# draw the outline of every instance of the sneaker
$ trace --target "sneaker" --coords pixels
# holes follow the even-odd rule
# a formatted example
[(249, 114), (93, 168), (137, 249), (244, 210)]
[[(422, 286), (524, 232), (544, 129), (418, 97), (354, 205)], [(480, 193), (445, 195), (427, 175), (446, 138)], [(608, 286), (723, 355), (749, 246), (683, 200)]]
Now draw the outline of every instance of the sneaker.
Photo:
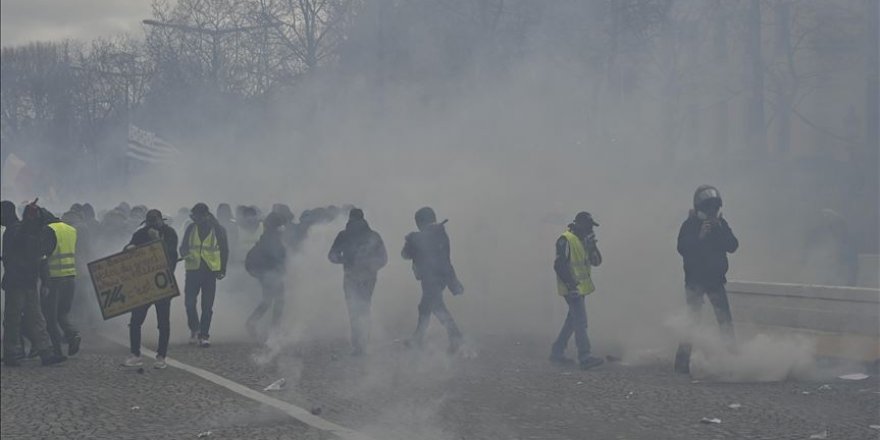
[(198, 340), (198, 346), (202, 348), (206, 348), (210, 347), (209, 337), (200, 337)]
[(156, 360), (153, 365), (153, 368), (158, 369), (165, 369), (167, 366), (167, 364), (164, 356), (158, 356), (157, 354)]
[(124, 366), (129, 367), (140, 367), (143, 365), (143, 361), (141, 356), (134, 355), (130, 355), (123, 363)]
[(198, 345), (199, 343), (199, 339), (196, 332), (191, 332), (191, 335), (189, 339), (189, 344), (192, 345)]
[(604, 359), (597, 357), (590, 356), (584, 361), (580, 362), (580, 370), (587, 370), (598, 366), (604, 364)]
[(575, 363), (574, 360), (563, 355), (550, 355), (549, 360), (552, 363), (560, 365), (572, 365)]
[(68, 346), (68, 356), (72, 356), (79, 352), (80, 347), (81, 339), (79, 335), (74, 335), (70, 340)]
[(41, 358), (41, 366), (48, 366), (60, 363), (66, 361), (68, 357), (60, 355), (55, 354), (51, 355), (46, 355)]

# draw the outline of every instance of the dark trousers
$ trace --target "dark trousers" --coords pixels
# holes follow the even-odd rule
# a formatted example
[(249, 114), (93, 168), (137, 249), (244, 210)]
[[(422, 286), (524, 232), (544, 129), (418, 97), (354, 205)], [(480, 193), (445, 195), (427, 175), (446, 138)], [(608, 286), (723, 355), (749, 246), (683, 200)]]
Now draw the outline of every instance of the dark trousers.
[(70, 322), (70, 313), (76, 288), (76, 280), (73, 276), (57, 278), (49, 278), (47, 285), (47, 292), (42, 298), (42, 312), (44, 316), (47, 330), (55, 354), (62, 355), (61, 349), (62, 339), (68, 343), (79, 334), (75, 327)]
[(351, 332), (351, 343), (354, 350), (360, 352), (364, 351), (369, 340), (371, 319), (370, 318), (371, 301), (377, 278), (375, 274), (371, 276), (367, 275), (351, 275), (347, 273), (344, 275), (343, 286), (350, 320)]
[(418, 306), (418, 321), (416, 330), (414, 336), (414, 341), (418, 346), (423, 343), (425, 333), (428, 327), (432, 314), (437, 317), (441, 324), (445, 326), (451, 344), (456, 345), (460, 343), (462, 335), (453, 318), (447, 308), (443, 299), (443, 292), (446, 286), (445, 282), (429, 279), (421, 279), (422, 295), (421, 300)]
[(575, 338), (575, 343), (577, 347), (579, 362), (584, 362), (590, 358), (591, 346), (587, 332), (587, 316), (585, 308), (585, 295), (579, 295), (577, 296), (564, 296), (568, 306), (568, 312), (566, 318), (558, 336), (552, 347), (552, 355), (558, 357), (562, 357), (570, 339), (573, 333)]
[(3, 343), (4, 357), (12, 357), (23, 352), (21, 334), (25, 333), (28, 339), (33, 345), (32, 349), (41, 354), (48, 354), (51, 349), (50, 339), (46, 329), (46, 324), (40, 308), (40, 298), (35, 286), (26, 288), (11, 288), (5, 289), (4, 325)]
[[(213, 312), (213, 307), (216, 291), (216, 277), (215, 273), (200, 268), (199, 270), (187, 271), (185, 279), (185, 303), (188, 325), (191, 332), (197, 333), (199, 337), (208, 338)], [(201, 318), (196, 308), (198, 297), (201, 292)]]
[(155, 305), (159, 333), (159, 337), (157, 353), (159, 356), (166, 357), (170, 335), (170, 312), (171, 298), (166, 298), (152, 304), (148, 304), (137, 308), (132, 311), (129, 326), (130, 345), (131, 353), (137, 356), (141, 356), (141, 329), (150, 307)]
[[(699, 321), (705, 294), (708, 298), (713, 307), (716, 318), (720, 327), (722, 336), (727, 344), (732, 347), (735, 343), (735, 338), (730, 308), (725, 288), (721, 285), (711, 288), (707, 288), (696, 285), (686, 285), (686, 300), (689, 310), (689, 323), (694, 327)], [(676, 355), (675, 364), (677, 369), (688, 369), (692, 348), (691, 341), (684, 341), (679, 344)]]
[(283, 315), (285, 303), (285, 296), (283, 278), (281, 275), (273, 274), (268, 274), (259, 278), (262, 290), (262, 300), (247, 320), (247, 325), (251, 327), (255, 326), (257, 321), (261, 319), (270, 308), (272, 309), (271, 326), (274, 330), (280, 326)]

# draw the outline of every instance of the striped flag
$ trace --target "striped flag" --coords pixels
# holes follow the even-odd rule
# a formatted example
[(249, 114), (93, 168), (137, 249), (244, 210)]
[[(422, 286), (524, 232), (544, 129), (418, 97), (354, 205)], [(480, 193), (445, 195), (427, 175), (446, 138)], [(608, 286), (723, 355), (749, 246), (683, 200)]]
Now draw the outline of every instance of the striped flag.
[(129, 128), (127, 157), (138, 161), (150, 163), (159, 163), (168, 162), (176, 159), (180, 152), (177, 148), (167, 142), (159, 137), (154, 133), (144, 130), (130, 123)]

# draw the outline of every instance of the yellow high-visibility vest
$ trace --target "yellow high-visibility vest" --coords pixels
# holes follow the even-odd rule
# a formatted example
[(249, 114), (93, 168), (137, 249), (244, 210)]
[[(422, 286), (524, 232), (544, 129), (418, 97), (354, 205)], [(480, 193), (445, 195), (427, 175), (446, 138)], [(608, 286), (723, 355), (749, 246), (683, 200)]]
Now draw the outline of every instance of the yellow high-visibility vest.
[[(581, 296), (587, 295), (593, 292), (595, 288), (591, 278), (591, 266), (589, 260), (589, 256), (581, 240), (575, 234), (567, 230), (561, 235), (568, 240), (570, 255), (570, 266), (574, 279), (577, 283), (577, 290)], [(568, 294), (568, 287), (557, 277), (558, 294), (564, 296)]]
[(200, 269), (200, 262), (204, 261), (209, 270), (216, 272), (220, 270), (221, 266), (221, 261), (220, 248), (213, 227), (205, 239), (201, 241), (198, 225), (194, 225), (190, 235), (189, 246), (189, 252), (185, 259), (185, 268), (188, 272)]
[(49, 227), (54, 231), (57, 243), (53, 252), (48, 258), (48, 266), (50, 278), (57, 278), (77, 276), (75, 254), (77, 238), (77, 232), (75, 228), (62, 222), (49, 223)]

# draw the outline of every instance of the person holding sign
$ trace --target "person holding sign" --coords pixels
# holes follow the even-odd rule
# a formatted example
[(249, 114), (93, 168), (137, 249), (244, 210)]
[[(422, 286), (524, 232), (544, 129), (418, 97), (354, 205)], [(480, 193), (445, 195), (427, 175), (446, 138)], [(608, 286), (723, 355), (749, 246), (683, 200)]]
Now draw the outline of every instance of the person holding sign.
[[(170, 313), (171, 297), (167, 297), (152, 304), (146, 304), (131, 311), (131, 318), (129, 326), (131, 355), (124, 361), (125, 366), (138, 367), (143, 365), (141, 354), (141, 329), (151, 305), (155, 305), (159, 333), (159, 337), (156, 361), (153, 366), (158, 369), (164, 369), (166, 365), (165, 359), (168, 347), (170, 335)], [(147, 212), (143, 227), (137, 230), (133, 235), (130, 242), (125, 248), (126, 250), (159, 240), (163, 243), (170, 273), (174, 273), (178, 258), (177, 248), (178, 238), (174, 229), (165, 224), (162, 214), (158, 209), (152, 209)]]
[[(188, 325), (191, 332), (190, 342), (206, 348), (210, 346), (209, 333), (213, 311), (213, 305), (216, 292), (216, 281), (225, 277), (229, 251), (226, 232), (209, 210), (206, 204), (200, 202), (193, 206), (190, 216), (194, 223), (187, 227), (181, 240), (180, 253), (185, 259), (186, 274), (184, 291)], [(196, 309), (197, 300), (201, 291), (201, 318)]]

